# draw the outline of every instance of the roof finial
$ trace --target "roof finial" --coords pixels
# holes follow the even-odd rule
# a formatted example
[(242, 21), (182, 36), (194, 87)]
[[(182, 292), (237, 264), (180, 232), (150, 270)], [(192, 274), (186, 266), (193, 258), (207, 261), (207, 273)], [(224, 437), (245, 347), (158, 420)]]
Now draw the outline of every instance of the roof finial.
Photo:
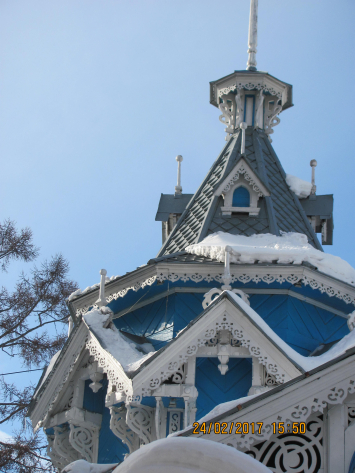
[(180, 155), (179, 155), (175, 158), (178, 163), (177, 182), (177, 186), (175, 186), (175, 196), (180, 195), (182, 194), (181, 179), (181, 162), (183, 161), (183, 157)]
[(257, 63), (256, 61), (257, 43), (257, 18), (258, 4), (258, 0), (251, 0), (250, 11), (249, 27), (248, 46), (248, 51), (247, 51), (249, 55), (247, 65), (247, 70), (256, 71), (256, 67)]
[(317, 165), (317, 161), (314, 159), (313, 158), (310, 162), (310, 165), (312, 169), (312, 177), (311, 181), (312, 183), (311, 194), (314, 195), (316, 194), (315, 176), (315, 168)]
[(101, 277), (99, 293), (99, 297), (97, 301), (95, 303), (99, 308), (103, 306), (106, 306), (107, 302), (105, 296), (105, 283), (107, 272), (105, 269), (101, 269), (100, 272)]

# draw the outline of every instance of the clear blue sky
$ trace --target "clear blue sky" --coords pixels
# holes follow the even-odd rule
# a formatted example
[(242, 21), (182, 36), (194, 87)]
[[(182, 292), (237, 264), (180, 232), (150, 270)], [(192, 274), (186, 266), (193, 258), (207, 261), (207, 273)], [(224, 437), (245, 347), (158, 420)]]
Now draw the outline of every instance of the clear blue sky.
[[(161, 223), (154, 220), (161, 192), (172, 193), (176, 182), (176, 154), (183, 155), (182, 182), (183, 192), (194, 193), (225, 143), (224, 127), (218, 120), (220, 112), (209, 104), (209, 82), (246, 67), (249, 0), (226, 0), (220, 3), (210, 0), (0, 0), (0, 145), (1, 159), (0, 220), (10, 216), (20, 226), (31, 226), (36, 243), (41, 247), (41, 259), (61, 251), (70, 262), (71, 275), (82, 289), (99, 281), (99, 269), (105, 267), (110, 275), (121, 275), (143, 264), (156, 255), (161, 245)], [(282, 113), (273, 137), (273, 145), (286, 171), (304, 179), (310, 180), (309, 159), (317, 158), (316, 181), (318, 194), (335, 194), (334, 245), (325, 247), (325, 251), (341, 256), (355, 267), (353, 201), (355, 167), (354, 156), (354, 42), (355, 4), (354, 0), (259, 0), (258, 68), (294, 85), (294, 107)], [(11, 285), (21, 265), (14, 264), (8, 275), (1, 274), (2, 283)], [(0, 358), (0, 370), (7, 366)]]

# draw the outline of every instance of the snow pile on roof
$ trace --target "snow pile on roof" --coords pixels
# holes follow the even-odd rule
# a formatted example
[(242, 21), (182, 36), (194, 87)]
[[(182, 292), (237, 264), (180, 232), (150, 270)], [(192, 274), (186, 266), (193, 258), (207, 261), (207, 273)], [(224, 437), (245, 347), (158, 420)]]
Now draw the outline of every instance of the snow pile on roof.
[(292, 191), (300, 198), (307, 198), (311, 193), (312, 188), (312, 184), (297, 177), (289, 174), (286, 174), (286, 182)]
[(307, 372), (324, 364), (332, 360), (345, 353), (349, 349), (355, 347), (355, 330), (352, 331), (341, 339), (341, 340), (334, 345), (325, 353), (319, 356), (306, 357), (298, 353), (279, 337), (261, 317), (247, 304), (238, 296), (231, 291), (227, 291), (228, 293), (235, 301), (249, 316), (262, 331), (293, 361), (300, 366), (303, 370)]
[(112, 471), (118, 464), (117, 463), (113, 464), (91, 464), (84, 460), (78, 460), (66, 466), (62, 471), (62, 473), (108, 473)]
[(316, 249), (308, 243), (307, 235), (292, 232), (288, 233), (283, 232), (280, 237), (270, 234), (256, 234), (251, 236), (235, 235), (222, 232), (218, 232), (208, 236), (203, 240), (197, 244), (191, 245), (186, 248), (187, 252), (198, 255), (202, 255), (223, 262), (225, 255), (225, 247), (229, 245), (232, 249), (231, 258), (231, 263), (248, 264), (252, 264), (256, 262), (267, 263), (274, 262), (288, 264), (300, 264), (303, 262), (308, 262), (314, 266), (321, 272), (355, 286), (355, 270), (347, 262), (336, 256), (328, 254)]
[(250, 456), (231, 447), (214, 441), (195, 438), (172, 437), (164, 439), (158, 440), (142, 447), (138, 450), (130, 454), (128, 458), (115, 469), (113, 473), (165, 473), (168, 471), (170, 473), (214, 473), (218, 472), (229, 473), (271, 473), (268, 468)]
[[(99, 287), (100, 285), (100, 283), (96, 283), (96, 284), (87, 287), (83, 290), (79, 289), (70, 294), (69, 298), (67, 299), (70, 301), (74, 299), (80, 295), (83, 295), (90, 291), (95, 289)], [(120, 277), (121, 276), (114, 276), (108, 277), (106, 276), (105, 280), (105, 284), (116, 279)]]
[(137, 370), (142, 363), (155, 353), (153, 346), (151, 346), (151, 350), (147, 355), (147, 342), (141, 348), (140, 345), (129, 340), (125, 337), (119, 331), (110, 320), (112, 312), (108, 307), (103, 307), (100, 309), (93, 309), (84, 316), (84, 320), (89, 329), (93, 332), (100, 342), (102, 347), (110, 353), (122, 366), (125, 372), (133, 372)]

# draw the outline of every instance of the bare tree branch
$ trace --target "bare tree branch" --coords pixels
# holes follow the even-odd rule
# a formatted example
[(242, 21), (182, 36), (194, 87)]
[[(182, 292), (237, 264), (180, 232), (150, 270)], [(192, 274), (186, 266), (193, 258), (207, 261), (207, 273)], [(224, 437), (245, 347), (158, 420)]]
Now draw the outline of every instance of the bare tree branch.
[[(12, 293), (4, 287), (0, 287), (0, 349), (9, 356), (19, 358), (24, 366), (30, 368), (34, 365), (41, 367), (52, 358), (55, 353), (61, 349), (66, 339), (66, 322), (69, 316), (66, 301), (70, 294), (77, 289), (77, 284), (68, 278), (69, 268), (68, 262), (59, 254), (44, 262), (38, 267), (33, 267), (28, 276), (22, 272)], [(26, 428), (26, 413), (34, 392), (34, 385), (19, 389), (15, 384), (7, 383), (3, 377), (0, 381), (0, 424), (17, 421), (21, 421), (24, 427), (9, 440), (0, 442), (0, 472), (9, 473), (36, 473), (53, 471), (50, 460), (42, 452), (45, 447), (38, 434), (28, 435)], [(32, 231), (27, 228), (17, 232), (14, 222), (7, 220), (0, 227), (0, 251), (1, 269), (5, 272), (11, 260), (31, 261), (37, 257), (38, 251), (32, 241)]]
[(32, 241), (32, 232), (29, 228), (25, 228), (20, 231), (17, 231), (14, 222), (8, 219), (2, 225), (0, 222), (0, 259), (3, 260), (1, 264), (1, 269), (5, 272), (12, 258), (14, 260), (21, 259), (26, 262), (34, 260), (38, 254), (38, 248), (35, 247)]

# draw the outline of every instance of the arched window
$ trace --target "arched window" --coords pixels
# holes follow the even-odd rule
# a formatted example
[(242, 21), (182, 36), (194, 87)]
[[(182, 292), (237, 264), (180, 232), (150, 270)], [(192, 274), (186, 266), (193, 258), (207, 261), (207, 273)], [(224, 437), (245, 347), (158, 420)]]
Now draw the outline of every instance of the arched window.
[(250, 195), (248, 191), (245, 187), (239, 187), (234, 190), (233, 195), (232, 206), (235, 207), (250, 207)]

